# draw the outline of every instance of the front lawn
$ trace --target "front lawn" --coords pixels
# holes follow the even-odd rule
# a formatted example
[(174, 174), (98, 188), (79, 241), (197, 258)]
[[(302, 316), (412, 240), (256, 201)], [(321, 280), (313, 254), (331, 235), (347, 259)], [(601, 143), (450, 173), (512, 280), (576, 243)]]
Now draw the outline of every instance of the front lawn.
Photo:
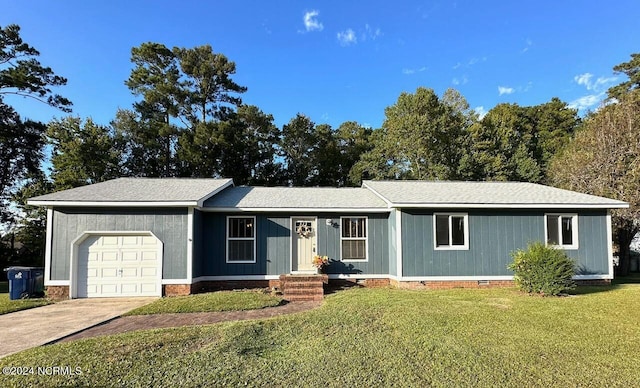
[(282, 299), (261, 290), (247, 290), (243, 291), (222, 291), (184, 296), (176, 297), (166, 297), (149, 304), (128, 312), (126, 315), (140, 315), (170, 313), (209, 312), (250, 310), (276, 306), (282, 302)]
[(52, 302), (44, 298), (39, 298), (19, 300), (10, 300), (8, 290), (8, 282), (0, 282), (0, 315), (8, 313), (31, 308), (46, 305)]
[(77, 373), (73, 376), (30, 375), (26, 376), (0, 376), (0, 386), (54, 386), (58, 385), (129, 386), (378, 386), (640, 386), (640, 285), (622, 285), (609, 288), (583, 288), (576, 296), (552, 298), (524, 295), (512, 289), (418, 291), (387, 289), (352, 289), (327, 296), (322, 306), (307, 312), (264, 320), (137, 332), (36, 348), (0, 360), (0, 366), (64, 366)]

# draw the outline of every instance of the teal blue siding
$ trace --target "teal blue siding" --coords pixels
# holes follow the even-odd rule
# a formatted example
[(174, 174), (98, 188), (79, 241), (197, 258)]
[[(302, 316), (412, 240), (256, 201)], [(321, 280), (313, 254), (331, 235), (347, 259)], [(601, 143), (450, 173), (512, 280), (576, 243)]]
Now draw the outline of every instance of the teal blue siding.
[[(330, 256), (330, 264), (327, 269), (328, 273), (369, 274), (388, 274), (388, 213), (369, 215), (369, 243), (368, 248), (369, 260), (365, 262), (357, 262), (341, 263), (340, 258), (340, 239), (339, 226), (340, 214), (259, 214), (241, 213), (243, 215), (256, 217), (256, 263), (243, 264), (235, 263), (226, 263), (226, 218), (229, 214), (202, 212), (202, 229), (197, 233), (200, 255), (195, 258), (202, 262), (196, 266), (202, 269), (197, 276), (281, 275), (291, 272), (291, 217), (317, 217), (317, 254)], [(327, 225), (326, 219), (333, 219), (334, 225)], [(360, 217), (364, 214), (354, 214)]]
[(204, 264), (202, 259), (203, 255), (203, 236), (202, 232), (203, 228), (203, 212), (198, 210), (194, 210), (193, 219), (193, 243), (192, 241), (193, 250), (192, 277), (196, 278), (203, 275), (203, 265)]
[[(330, 264), (325, 271), (329, 274), (365, 274), (369, 275), (378, 274), (389, 274), (389, 231), (388, 220), (389, 214), (385, 213), (379, 214), (357, 214), (347, 215), (347, 214), (327, 216), (318, 217), (318, 253), (321, 255), (327, 255), (330, 259)], [(367, 216), (368, 220), (368, 259), (366, 262), (362, 261), (341, 261), (341, 257), (340, 246), (341, 242), (339, 225), (341, 216), (345, 217), (350, 216), (358, 217), (363, 216)], [(334, 226), (326, 226), (326, 220), (330, 218), (334, 221)]]
[(256, 263), (226, 263), (226, 220), (227, 214), (203, 212), (202, 229), (199, 234), (202, 246), (201, 250), (202, 254), (195, 260), (200, 260), (202, 270), (198, 276), (264, 275), (277, 275), (290, 272), (290, 220), (288, 216), (273, 216), (249, 214), (241, 214), (256, 217)]
[(69, 280), (70, 267), (71, 242), (86, 231), (152, 231), (163, 243), (164, 250), (163, 273), (163, 279), (186, 279), (187, 263), (187, 209), (132, 209), (128, 208), (116, 209), (95, 208), (91, 209), (60, 208), (53, 211), (53, 224), (51, 270), (51, 280)]
[[(452, 213), (468, 213), (469, 227), (469, 250), (434, 250), (433, 211), (410, 210), (404, 209), (402, 217), (402, 230), (403, 276), (488, 276), (513, 275), (506, 267), (512, 260), (510, 254), (515, 250), (525, 248), (530, 241), (545, 241), (544, 230), (544, 211), (524, 210), (451, 210)], [(562, 211), (562, 213), (578, 213), (579, 250), (566, 250), (568, 255), (576, 260), (582, 274), (606, 274), (608, 270), (606, 220), (606, 211)], [(437, 212), (447, 212), (439, 209)]]

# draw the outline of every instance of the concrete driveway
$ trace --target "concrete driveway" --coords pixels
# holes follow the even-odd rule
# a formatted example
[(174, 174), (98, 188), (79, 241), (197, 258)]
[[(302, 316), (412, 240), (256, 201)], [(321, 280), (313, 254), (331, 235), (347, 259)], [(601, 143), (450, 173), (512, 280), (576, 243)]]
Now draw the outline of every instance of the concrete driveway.
[(0, 315), (0, 358), (30, 348), (43, 345), (117, 317), (133, 309), (148, 304), (158, 298), (137, 297), (135, 298), (100, 298), (65, 300), (54, 304), (6, 314)]

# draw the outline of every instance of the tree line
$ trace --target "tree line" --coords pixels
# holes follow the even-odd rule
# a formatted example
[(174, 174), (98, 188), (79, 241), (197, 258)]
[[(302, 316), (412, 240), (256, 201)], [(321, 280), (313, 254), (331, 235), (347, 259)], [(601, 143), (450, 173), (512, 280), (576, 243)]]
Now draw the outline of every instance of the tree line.
[[(241, 101), (247, 87), (235, 83), (236, 64), (207, 45), (190, 48), (168, 47), (160, 43), (145, 43), (131, 49), (132, 71), (124, 83), (137, 98), (131, 108), (118, 110), (109, 125), (97, 124), (91, 119), (70, 115), (45, 124), (24, 119), (2, 98), (10, 93), (32, 98), (70, 113), (72, 103), (52, 90), (68, 81), (38, 62), (38, 51), (21, 40), (18, 26), (10, 25), (0, 30), (0, 193), (2, 222), (6, 225), (3, 240), (16, 237), (36, 251), (28, 253), (41, 259), (44, 211), (24, 206), (27, 197), (126, 176), (143, 177), (231, 177), (237, 185), (358, 186), (365, 179), (510, 180), (549, 184), (632, 202), (632, 209), (614, 211), (616, 236), (623, 252), (627, 240), (620, 238), (638, 232), (638, 175), (638, 141), (621, 151), (633, 138), (618, 139), (618, 121), (628, 123), (628, 137), (640, 132), (637, 112), (640, 56), (613, 68), (630, 79), (610, 89), (607, 105), (583, 118), (558, 97), (534, 107), (500, 103), (480, 118), (459, 92), (451, 88), (439, 96), (431, 88), (419, 87), (414, 93), (402, 93), (394, 104), (386, 108), (382, 128), (368, 128), (352, 120), (337, 127), (316, 123), (301, 112), (279, 129), (272, 115)], [(596, 128), (610, 128), (610, 148), (604, 149)], [(601, 162), (613, 166), (607, 177), (600, 176)], [(44, 171), (45, 149), (50, 149), (50, 171)], [(625, 155), (613, 159), (608, 153)], [(602, 161), (588, 158), (600, 154)]]

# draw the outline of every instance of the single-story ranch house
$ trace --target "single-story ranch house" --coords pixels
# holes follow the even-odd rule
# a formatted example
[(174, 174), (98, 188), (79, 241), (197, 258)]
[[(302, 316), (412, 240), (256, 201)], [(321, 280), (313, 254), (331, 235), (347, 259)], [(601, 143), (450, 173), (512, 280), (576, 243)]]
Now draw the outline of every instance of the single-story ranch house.
[(566, 251), (578, 263), (580, 280), (607, 283), (613, 278), (612, 235), (610, 209), (628, 207), (624, 202), (530, 183), (506, 182), (394, 181), (366, 181), (358, 188), (235, 187), (231, 179), (122, 178), (32, 198), (27, 203), (47, 207), (45, 282), (49, 296), (70, 298), (188, 294), (209, 287), (232, 284), (244, 286), (279, 286), (280, 275), (314, 273), (311, 261), (315, 255), (327, 255), (331, 262), (325, 269), (329, 279), (347, 279), (363, 283), (435, 288), (442, 287), (473, 287), (510, 284), (514, 274), (506, 267), (512, 260), (510, 253), (534, 241), (543, 241)]

